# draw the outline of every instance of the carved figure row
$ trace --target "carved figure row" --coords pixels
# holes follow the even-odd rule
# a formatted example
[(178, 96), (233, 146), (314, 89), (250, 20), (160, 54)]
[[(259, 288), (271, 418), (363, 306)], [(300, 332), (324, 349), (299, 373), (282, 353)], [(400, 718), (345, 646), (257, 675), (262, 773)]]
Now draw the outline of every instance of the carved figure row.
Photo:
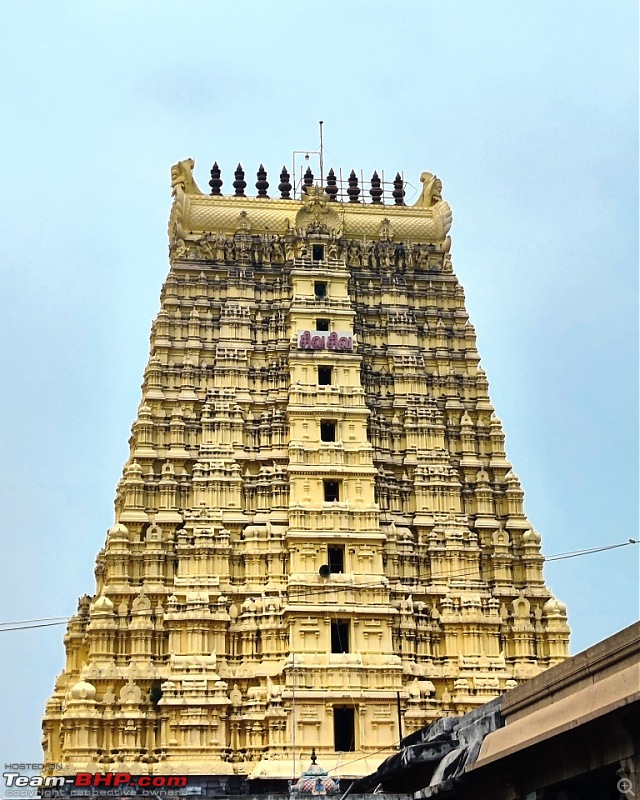
[(205, 233), (197, 239), (178, 239), (170, 248), (172, 260), (188, 259), (214, 261), (220, 263), (261, 264), (292, 264), (296, 260), (307, 261), (311, 260), (334, 261), (343, 259), (347, 265), (372, 268), (419, 269), (439, 269), (440, 258), (432, 258), (436, 250), (435, 246), (423, 243), (396, 243), (388, 241), (329, 240), (326, 244), (326, 258), (314, 259), (311, 245), (303, 238), (267, 234), (258, 236), (238, 234), (231, 236), (223, 234)]

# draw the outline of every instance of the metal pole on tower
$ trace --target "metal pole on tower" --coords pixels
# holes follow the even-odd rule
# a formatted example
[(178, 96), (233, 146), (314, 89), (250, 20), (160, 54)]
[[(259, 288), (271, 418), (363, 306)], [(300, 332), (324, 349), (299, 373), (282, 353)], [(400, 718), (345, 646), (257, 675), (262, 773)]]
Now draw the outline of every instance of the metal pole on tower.
[(319, 121), (320, 139), (320, 168), (321, 188), (325, 187), (324, 186), (324, 172), (323, 149), (323, 121), (321, 120)]
[(295, 784), (296, 778), (296, 720), (295, 693), (296, 687), (295, 658), (295, 653), (291, 652), (292, 660), (292, 738), (293, 762), (293, 781)]

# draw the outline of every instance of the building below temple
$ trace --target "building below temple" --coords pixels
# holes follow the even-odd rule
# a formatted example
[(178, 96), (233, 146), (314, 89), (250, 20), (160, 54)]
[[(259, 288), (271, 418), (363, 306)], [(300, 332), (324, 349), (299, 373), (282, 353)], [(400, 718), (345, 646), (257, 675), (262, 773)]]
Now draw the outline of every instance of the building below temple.
[(375, 773), (353, 783), (349, 797), (375, 795), (377, 800), (425, 800), (432, 797), (441, 800), (609, 800), (633, 800), (640, 785), (640, 744), (638, 720), (640, 713), (640, 624), (636, 623), (480, 707), (460, 717), (446, 717), (402, 740), (401, 752), (383, 762)]
[(352, 173), (345, 183), (331, 171), (318, 186), (308, 169), (298, 198), (283, 168), (277, 198), (268, 197), (267, 174), (260, 166), (256, 197), (246, 197), (244, 172), (237, 166), (233, 196), (224, 195), (218, 164), (211, 169), (210, 196), (197, 189), (191, 159), (172, 167), (173, 203), (169, 226), (171, 270), (163, 287), (127, 463), (117, 489), (115, 523), (97, 557), (95, 594), (81, 598), (65, 635), (66, 665), (47, 704), (43, 725), (46, 762), (61, 763), (65, 775), (82, 771), (204, 775), (229, 791), (245, 779), (271, 786), (300, 776), (314, 752), (332, 778), (367, 775), (396, 749), (401, 738), (440, 717), (466, 713), (568, 656), (566, 608), (551, 595), (543, 580), (540, 537), (523, 513), (523, 490), (506, 457), (502, 428), (491, 404), (461, 286), (452, 270), (449, 232), (452, 216), (435, 175), (422, 173), (422, 192), (414, 206), (405, 205), (405, 183), (399, 174), (389, 187), (375, 174), (367, 186)]

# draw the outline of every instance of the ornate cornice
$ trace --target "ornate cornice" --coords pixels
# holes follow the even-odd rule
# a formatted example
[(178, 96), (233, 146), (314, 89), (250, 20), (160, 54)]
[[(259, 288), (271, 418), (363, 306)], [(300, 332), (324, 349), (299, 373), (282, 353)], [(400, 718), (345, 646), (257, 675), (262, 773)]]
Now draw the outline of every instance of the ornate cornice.
[(317, 235), (356, 240), (425, 243), (438, 245), (444, 243), (452, 222), (452, 213), (448, 203), (441, 198), (442, 184), (437, 177), (427, 172), (422, 173), (423, 191), (414, 206), (355, 203), (333, 200), (321, 187), (309, 186), (301, 199), (273, 199), (265, 197), (206, 195), (199, 189), (193, 177), (194, 159), (187, 159), (176, 164), (171, 168), (173, 201), (169, 226), (170, 245), (209, 233), (232, 236), (238, 233), (262, 235), (307, 237)]

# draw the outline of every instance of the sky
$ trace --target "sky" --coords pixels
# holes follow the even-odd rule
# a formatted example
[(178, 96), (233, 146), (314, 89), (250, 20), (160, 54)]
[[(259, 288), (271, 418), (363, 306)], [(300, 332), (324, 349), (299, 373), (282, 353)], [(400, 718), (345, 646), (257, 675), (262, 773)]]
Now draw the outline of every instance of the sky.
[[(138, 404), (150, 330), (168, 268), (166, 228), (170, 209), (170, 165), (193, 156), (197, 182), (206, 190), (211, 164), (217, 159), (228, 191), (236, 163), (243, 162), (249, 184), (262, 161), (273, 185), (294, 150), (318, 148), (318, 120), (324, 120), (325, 167), (401, 172), (416, 186), (424, 169), (438, 174), (454, 215), (451, 257), (466, 296), (494, 406), (505, 427), (507, 454), (525, 490), (525, 508), (547, 556), (622, 543), (637, 536), (638, 163), (637, 6), (632, 0), (424, 0), (303, 3), (130, 0), (25, 0), (2, 3), (0, 37), (3, 169), (0, 174), (0, 322), (3, 346), (0, 445), (0, 545), (0, 622), (72, 615), (79, 595), (94, 593), (93, 562), (113, 521), (113, 500)], [(64, 662), (63, 625), (0, 633), (0, 762), (40, 762), (40, 716)], [(547, 584), (568, 607), (573, 654), (627, 626), (638, 616), (638, 550), (634, 545), (546, 564)]]

